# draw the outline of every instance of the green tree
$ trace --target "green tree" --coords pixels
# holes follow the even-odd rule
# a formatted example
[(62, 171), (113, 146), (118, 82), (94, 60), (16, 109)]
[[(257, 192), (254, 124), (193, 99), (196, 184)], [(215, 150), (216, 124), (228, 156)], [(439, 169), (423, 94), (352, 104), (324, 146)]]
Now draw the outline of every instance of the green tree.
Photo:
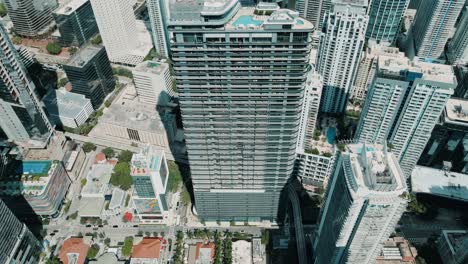
[(319, 155), (320, 153), (320, 151), (316, 148), (312, 148), (314, 149), (307, 149), (303, 150), (306, 151), (304, 152), (310, 154)]
[(79, 49), (75, 47), (71, 47), (67, 49), (69, 50), (67, 51), (71, 54), (69, 55), (74, 55), (78, 50)]
[(425, 214), (427, 212), (427, 208), (425, 204), (419, 202), (417, 199), (416, 195), (412, 194), (410, 194), (409, 199), (407, 210), (409, 210), (409, 211), (419, 215)]
[(181, 173), (178, 166), (175, 162), (171, 161), (168, 162), (169, 166), (169, 170), (168, 189), (172, 192), (176, 192), (178, 189), (182, 181), (182, 178)]
[(186, 189), (185, 187), (184, 187), (180, 195), (182, 204), (185, 206), (189, 205), (191, 201), (191, 198), (189, 193)]
[(13, 44), (18, 45), (22, 44), (22, 38), (19, 36), (13, 36), (12, 40)]
[(63, 264), (57, 256), (53, 256), (52, 258), (46, 260), (48, 261), (44, 262), (47, 264)]
[(110, 107), (111, 103), (111, 101), (107, 100), (104, 102), (105, 107), (108, 107), (106, 108)]
[(106, 238), (104, 241), (104, 243), (108, 248), (110, 245), (111, 239), (110, 238)]
[(109, 158), (107, 159), (114, 157), (115, 152), (114, 151), (112, 148), (108, 147), (104, 149), (103, 148), (102, 153), (105, 154), (106, 158)]
[(62, 78), (58, 81), (57, 85), (58, 83), (58, 87), (62, 87), (66, 85), (68, 82), (69, 81), (68, 78)]
[(49, 42), (46, 47), (47, 50), (50, 54), (55, 55), (59, 54), (62, 50), (62, 47), (57, 43), (53, 42)]
[(126, 237), (124, 241), (124, 244), (122, 248), (122, 255), (127, 257), (131, 255), (133, 246), (133, 237)]
[(121, 162), (127, 162), (127, 163), (131, 161), (133, 154), (134, 153), (128, 150), (124, 150), (122, 151), (121, 151), (118, 157), (118, 161)]
[(97, 255), (99, 252), (100, 248), (98, 244), (93, 244), (88, 251), (87, 256), (88, 259), (94, 259)]
[(89, 142), (85, 142), (82, 147), (84, 152), (88, 153), (92, 151), (96, 150), (96, 146), (94, 144)]
[(113, 73), (116, 75), (123, 76), (129, 78), (133, 78), (133, 76), (132, 71), (129, 70), (125, 68), (120, 67), (117, 67), (113, 68)]
[(73, 220), (75, 220), (76, 219), (78, 215), (78, 211), (74, 212), (73, 214), (69, 215), (69, 218)]
[(7, 11), (6, 7), (4, 3), (0, 3), (0, 17), (3, 17), (7, 15)]
[(82, 188), (86, 185), (87, 181), (87, 179), (85, 178), (80, 180), (82, 181), (80, 183)]
[(95, 45), (98, 45), (102, 43), (102, 37), (99, 35), (97, 35), (97, 36), (91, 39), (91, 43)]
[(71, 205), (71, 200), (69, 200), (65, 203), (64, 208), (64, 212), (67, 213), (68, 213), (69, 210)]
[(115, 186), (117, 186), (124, 190), (128, 190), (131, 186), (133, 182), (132, 178), (130, 174), (130, 168), (129, 163), (124, 162), (120, 162), (114, 167), (114, 171), (111, 176), (110, 183)]
[(268, 245), (269, 241), (269, 231), (267, 230), (262, 230), (261, 243), (265, 245)]

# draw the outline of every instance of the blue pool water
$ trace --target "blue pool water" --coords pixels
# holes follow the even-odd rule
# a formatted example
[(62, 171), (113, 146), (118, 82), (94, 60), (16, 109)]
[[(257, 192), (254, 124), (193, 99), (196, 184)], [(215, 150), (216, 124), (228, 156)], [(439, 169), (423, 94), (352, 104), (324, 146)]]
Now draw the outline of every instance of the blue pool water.
[(337, 128), (331, 127), (327, 129), (327, 133), (326, 134), (327, 140), (329, 144), (334, 144), (335, 139), (336, 135), (336, 129)]
[(305, 23), (300, 19), (298, 19), (296, 20), (297, 24), (302, 25)]
[[(366, 147), (367, 152), (373, 152), (374, 150), (374, 148), (372, 147)], [(358, 148), (357, 151), (359, 154), (362, 152), (362, 147), (360, 148)]]
[(160, 157), (158, 156), (154, 156), (152, 161), (151, 168), (154, 170), (158, 170), (159, 168)]
[(243, 15), (245, 16), (240, 16), (233, 24), (233, 26), (242, 25), (254, 24), (254, 25), (258, 26), (262, 24), (263, 22), (258, 20), (254, 20), (251, 16)]
[(25, 174), (23, 173), (34, 174), (43, 174), (47, 173), (50, 167), (50, 165), (51, 161), (23, 161), (21, 167), (18, 168), (19, 172)]

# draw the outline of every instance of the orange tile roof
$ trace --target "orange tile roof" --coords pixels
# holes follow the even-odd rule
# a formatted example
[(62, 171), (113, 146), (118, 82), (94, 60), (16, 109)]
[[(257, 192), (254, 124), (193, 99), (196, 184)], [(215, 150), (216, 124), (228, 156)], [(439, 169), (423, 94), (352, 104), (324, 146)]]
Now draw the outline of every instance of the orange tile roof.
[(96, 154), (95, 159), (96, 163), (99, 163), (106, 160), (106, 158), (105, 154), (104, 154), (100, 152), (101, 153)]
[(154, 258), (159, 259), (160, 257), (161, 245), (161, 240), (158, 238), (143, 238), (143, 240), (137, 245), (133, 246), (133, 249), (131, 257), (134, 258)]
[(196, 259), (198, 259), (200, 254), (200, 249), (203, 248), (210, 248), (211, 250), (211, 257), (212, 261), (214, 259), (215, 251), (215, 244), (212, 242), (205, 243), (199, 242), (197, 242), (196, 245)]
[(90, 247), (89, 245), (85, 244), (82, 238), (70, 238), (66, 240), (65, 240), (60, 250), (59, 257), (63, 264), (68, 264), (68, 253), (75, 253), (79, 254), (78, 257), (76, 264), (84, 264), (87, 253)]

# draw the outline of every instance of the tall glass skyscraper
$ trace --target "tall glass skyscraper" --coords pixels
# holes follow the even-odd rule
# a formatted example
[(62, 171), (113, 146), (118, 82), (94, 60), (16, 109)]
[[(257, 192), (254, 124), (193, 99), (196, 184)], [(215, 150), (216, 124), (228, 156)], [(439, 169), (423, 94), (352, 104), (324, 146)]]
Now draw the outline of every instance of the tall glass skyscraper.
[(255, 7), (242, 7), (237, 0), (189, 1), (176, 1), (171, 7), (170, 34), (174, 37), (171, 41), (171, 51), (178, 88), (194, 191), (196, 208), (201, 217), (208, 220), (272, 220), (276, 218), (280, 193), (293, 169), (303, 95), (309, 63), (313, 25), (290, 10), (280, 9), (276, 3), (260, 3)]
[(151, 25), (151, 32), (153, 40), (154, 45), (157, 53), (162, 56), (169, 57), (167, 42), (168, 35), (167, 34), (167, 27), (166, 22), (168, 19), (168, 4), (169, 0), (147, 0), (148, 12)]
[(15, 32), (21, 36), (32, 37), (47, 33), (48, 26), (53, 22), (52, 11), (57, 5), (57, 0), (43, 0), (39, 1), (35, 0), (4, 0), (9, 15), (13, 23)]
[(391, 143), (392, 151), (398, 158), (402, 169), (407, 177), (409, 177), (431, 135), (432, 130), (438, 121), (447, 101), (453, 93), (456, 86), (456, 80), (451, 66), (421, 62), (413, 62), (406, 58), (398, 58), (386, 56), (379, 56), (376, 75), (367, 96), (356, 132), (356, 138), (361, 142), (374, 142), (383, 143), (387, 141)]
[(465, 0), (423, 0), (419, 6), (412, 26), (411, 33), (414, 38), (414, 43), (416, 54), (419, 58), (434, 59), (439, 58), (443, 52), (447, 41), (454, 27), (456, 21), (465, 3)]
[(80, 46), (88, 42), (88, 40), (99, 32), (95, 17), (89, 0), (73, 0), (61, 6), (53, 12), (54, 18), (61, 36), (59, 40), (66, 45), (71, 45)]
[(20, 264), (29, 264), (38, 263), (40, 254), (42, 251), (41, 245), (39, 241), (30, 231), (25, 224), (20, 222), (1, 199), (0, 201), (0, 263), (13, 264), (11, 263)]
[(25, 144), (37, 146), (44, 146), (52, 130), (52, 127), (35, 94), (35, 86), (27, 74), (25, 67), (20, 61), (20, 57), (8, 36), (6, 30), (0, 25), (0, 118), (0, 127), (7, 139), (14, 141), (18, 144)]
[(379, 43), (386, 43), (391, 44), (395, 42), (397, 37), (400, 30), (400, 25), (404, 14), (406, 10), (410, 0), (370, 0), (369, 19), (366, 35), (366, 40), (373, 40)]

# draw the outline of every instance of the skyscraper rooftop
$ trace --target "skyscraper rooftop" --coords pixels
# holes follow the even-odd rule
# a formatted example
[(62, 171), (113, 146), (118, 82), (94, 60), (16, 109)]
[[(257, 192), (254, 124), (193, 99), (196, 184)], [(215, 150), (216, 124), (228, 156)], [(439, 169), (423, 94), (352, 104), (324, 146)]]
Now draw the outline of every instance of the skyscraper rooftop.
[(388, 152), (386, 146), (375, 144), (370, 145), (366, 144), (353, 144), (347, 146), (344, 155), (350, 158), (348, 164), (351, 174), (347, 175), (347, 180), (353, 196), (362, 197), (370, 194), (377, 195), (381, 194), (385, 196), (387, 192), (400, 192), (406, 189), (406, 185), (403, 173), (400, 168), (397, 160), (393, 153)]
[(415, 73), (422, 73), (421, 79), (454, 84), (458, 83), (457, 82), (452, 67), (449, 65), (438, 64), (425, 62), (421, 62), (416, 60), (412, 61), (405, 57), (393, 57), (384, 55), (380, 55), (378, 63), (378, 69), (386, 74), (397, 75), (401, 75), (402, 71), (407, 71)]

